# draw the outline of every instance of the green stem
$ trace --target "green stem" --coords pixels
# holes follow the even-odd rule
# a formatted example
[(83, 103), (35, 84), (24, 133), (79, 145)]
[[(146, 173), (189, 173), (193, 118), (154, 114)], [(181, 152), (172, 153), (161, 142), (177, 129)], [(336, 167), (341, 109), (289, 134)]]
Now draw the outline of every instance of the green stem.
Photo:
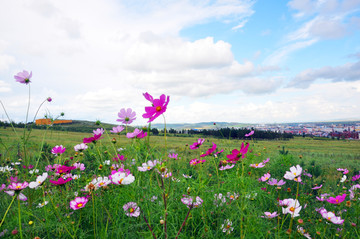
[(23, 138), (24, 150), (24, 160), (26, 164), (27, 162), (26, 147), (26, 131), (28, 118), (30, 105), (30, 84), (28, 84), (29, 88), (28, 104), (27, 110), (25, 123), (24, 128)]
[(16, 196), (15, 194), (9, 206), (6, 211), (4, 216), (1, 221), (0, 225), (0, 229), (2, 225), (5, 220), (7, 214), (10, 208), (16, 197)]
[(20, 204), (20, 200), (18, 197), (18, 215), (19, 223), (20, 237), (22, 239), (23, 237), (22, 233), (21, 220), (21, 215)]
[(93, 210), (93, 218), (94, 232), (94, 238), (96, 238), (96, 222), (95, 209), (94, 194), (90, 195), (92, 196)]

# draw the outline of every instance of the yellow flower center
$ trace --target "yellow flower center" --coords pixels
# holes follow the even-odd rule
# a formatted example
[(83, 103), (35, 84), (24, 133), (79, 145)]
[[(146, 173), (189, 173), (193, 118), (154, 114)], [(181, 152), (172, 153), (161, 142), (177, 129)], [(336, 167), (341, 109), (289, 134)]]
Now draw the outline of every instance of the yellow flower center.
[(133, 208), (130, 208), (129, 212), (132, 213), (135, 211)]
[(84, 204), (81, 203), (77, 204), (77, 207), (82, 207), (83, 205)]
[(295, 210), (294, 206), (293, 208), (292, 206), (289, 210), (292, 212), (296, 211)]
[(148, 166), (147, 169), (150, 170), (151, 168), (152, 167)]
[(125, 178), (121, 178), (119, 181), (119, 184), (121, 184), (124, 179)]
[(104, 182), (102, 182), (98, 184), (101, 186), (104, 185)]
[(161, 106), (158, 106), (156, 107), (156, 111), (159, 111), (157, 112), (161, 111), (162, 107), (161, 109)]
[(228, 230), (230, 227), (229, 223), (226, 227)]
[(231, 194), (230, 199), (234, 199), (234, 196), (232, 195)]
[(16, 189), (21, 189), (21, 186), (16, 186)]

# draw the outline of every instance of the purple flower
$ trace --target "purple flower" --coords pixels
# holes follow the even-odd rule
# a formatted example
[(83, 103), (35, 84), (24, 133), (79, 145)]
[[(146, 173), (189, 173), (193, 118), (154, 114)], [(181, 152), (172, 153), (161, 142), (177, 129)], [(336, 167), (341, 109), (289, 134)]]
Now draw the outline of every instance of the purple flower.
[(14, 75), (14, 79), (15, 78), (17, 82), (24, 84), (29, 84), (31, 81), (30, 80), (32, 76), (32, 72), (28, 73), (27, 71), (23, 70), (23, 72), (20, 72), (16, 74), (18, 75)]
[(131, 138), (139, 137), (137, 136), (140, 135), (142, 136), (143, 135), (143, 131), (138, 129), (139, 128), (135, 128), (134, 131), (135, 132), (129, 133), (131, 132), (127, 133), (126, 137), (130, 139)]
[(316, 190), (322, 188), (323, 185), (318, 186), (314, 187), (311, 189)]
[(84, 197), (76, 197), (74, 200), (70, 201), (70, 208), (74, 210), (77, 210), (81, 208), (85, 207), (86, 203), (88, 202), (88, 198)]
[(59, 147), (58, 145), (54, 147), (51, 151), (51, 153), (55, 155), (56, 156), (57, 156), (64, 153), (66, 149), (66, 148), (61, 145)]
[(248, 137), (254, 134), (254, 131), (253, 130), (247, 134), (245, 134), (245, 137)]
[(126, 215), (130, 217), (138, 217), (140, 214), (140, 209), (137, 204), (136, 202), (129, 202), (127, 203), (123, 206), (123, 210), (124, 209)]
[(73, 166), (77, 168), (75, 169), (80, 169), (80, 171), (84, 171), (85, 169), (85, 167), (83, 163), (77, 162), (78, 163), (74, 163)]
[(258, 180), (264, 182), (268, 180), (271, 176), (271, 174), (269, 173), (267, 173), (265, 174)]
[(224, 170), (227, 170), (232, 168), (236, 165), (234, 164), (227, 164), (224, 166), (222, 166), (218, 169), (222, 171)]
[(50, 98), (49, 96), (46, 100), (49, 102), (53, 101), (52, 100), (51, 96)]
[(193, 207), (199, 207), (203, 202), (203, 200), (198, 196), (196, 196), (195, 201), (194, 201), (193, 197), (191, 197), (187, 195), (183, 195), (183, 198), (181, 200), (183, 204), (187, 205), (188, 208)]
[[(152, 104), (152, 106), (146, 107), (145, 108), (146, 114), (145, 112), (142, 116), (143, 118), (147, 118), (149, 119), (148, 123), (151, 122), (166, 111), (169, 100), (170, 97), (168, 96), (166, 97), (163, 93), (160, 97), (160, 99), (153, 99)], [(145, 98), (151, 102), (152, 96), (147, 93), (145, 93)]]
[(143, 97), (144, 96), (146, 100), (151, 101), (149, 102), (153, 103), (153, 98), (150, 94), (146, 92), (147, 93), (143, 93)]
[(276, 181), (278, 180), (273, 178), (271, 179), (267, 182), (267, 184), (275, 186), (281, 186), (285, 184), (286, 182), (281, 179), (280, 181)]
[(117, 127), (113, 127), (112, 130), (109, 131), (112, 133), (120, 134), (120, 131), (121, 133), (124, 129), (124, 127), (122, 126), (115, 126)]
[(173, 154), (169, 153), (168, 157), (171, 158), (175, 159), (176, 161), (178, 158), (178, 154), (172, 153)]
[(118, 114), (119, 119), (116, 120), (122, 123), (127, 125), (132, 123), (136, 118), (136, 112), (129, 108), (128, 109), (122, 108)]
[(103, 135), (105, 131), (103, 128), (99, 128), (95, 130), (93, 130), (93, 135)]

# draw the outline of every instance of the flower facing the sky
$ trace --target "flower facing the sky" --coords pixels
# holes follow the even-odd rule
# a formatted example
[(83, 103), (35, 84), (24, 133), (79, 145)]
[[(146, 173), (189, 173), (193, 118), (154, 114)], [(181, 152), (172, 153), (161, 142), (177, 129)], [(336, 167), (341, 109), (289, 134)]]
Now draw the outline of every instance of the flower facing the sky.
[(29, 185), (26, 181), (22, 183), (14, 182), (12, 182), (8, 187), (9, 190), (4, 192), (11, 196), (14, 196), (16, 191), (17, 194), (18, 192), (18, 199), (26, 202), (27, 198), (24, 194), (23, 195), (20, 191), (28, 187)]
[(290, 214), (291, 216), (292, 217), (296, 217), (301, 215), (299, 213), (302, 208), (302, 207), (297, 199), (293, 200), (295, 199), (288, 198), (290, 199), (285, 199), (279, 202), (280, 206), (282, 206), (282, 210), (283, 214)]
[(236, 149), (232, 150), (231, 154), (226, 156), (229, 159), (226, 161), (234, 163), (240, 160), (241, 157), (241, 159), (245, 158), (246, 155), (248, 151), (249, 146), (248, 142), (246, 145), (243, 143), (242, 143), (240, 151)]
[(66, 148), (61, 145), (59, 147), (58, 145), (56, 146), (53, 148), (52, 147), (51, 153), (55, 155), (56, 156), (63, 154), (65, 152)]
[(37, 176), (36, 180), (34, 182), (30, 182), (29, 184), (29, 188), (37, 188), (47, 179), (48, 175), (48, 173), (44, 172), (46, 173), (44, 173), (41, 175)]
[(341, 194), (343, 195), (339, 195), (334, 198), (335, 197), (330, 197), (327, 199), (325, 200), (328, 202), (334, 204), (339, 204), (345, 200), (346, 196), (346, 194)]
[(300, 178), (302, 171), (302, 169), (300, 165), (295, 166), (297, 167), (293, 166), (290, 169), (290, 171), (286, 171), (285, 175), (284, 176), (285, 179), (292, 180), (299, 182), (301, 182), (301, 178)]
[(122, 108), (118, 114), (119, 119), (117, 119), (117, 121), (127, 125), (131, 124), (136, 118), (136, 112), (129, 108), (128, 109)]
[(229, 234), (235, 229), (232, 226), (232, 221), (228, 220), (230, 219), (225, 219), (224, 222), (225, 223), (221, 225), (221, 228), (224, 233)]
[(125, 215), (129, 216), (130, 217), (138, 217), (140, 214), (140, 209), (137, 204), (136, 202), (130, 202), (126, 203), (123, 207), (124, 211), (125, 211)]
[(120, 126), (113, 127), (112, 130), (110, 130), (111, 133), (120, 134), (120, 131), (121, 133), (124, 129), (124, 127), (119, 125)]
[(145, 92), (144, 97), (151, 102), (152, 99), (152, 106), (145, 107), (145, 112), (147, 112), (142, 115), (143, 118), (147, 118), (149, 119), (148, 123), (151, 122), (161, 115), (166, 111), (169, 100), (170, 97), (163, 94), (161, 95), (159, 99), (153, 99), (152, 96)]
[(32, 72), (28, 73), (28, 71), (24, 70), (21, 72), (17, 73), (17, 75), (14, 75), (14, 79), (15, 78), (17, 82), (24, 84), (29, 84), (31, 81), (30, 80), (32, 76)]
[(260, 179), (260, 181), (264, 182), (268, 180), (270, 180), (268, 179), (272, 176), (271, 175), (270, 173), (267, 173), (263, 175)]
[(198, 140), (191, 145), (189, 146), (191, 150), (197, 149), (204, 143), (205, 139), (203, 139), (199, 138)]
[(84, 197), (76, 197), (74, 200), (70, 201), (70, 208), (74, 210), (77, 210), (81, 208), (85, 207), (86, 203), (88, 202), (88, 198)]
[(183, 198), (181, 200), (183, 204), (187, 205), (188, 208), (197, 207), (199, 207), (203, 202), (203, 200), (198, 196), (196, 196), (195, 201), (193, 197), (187, 195), (183, 195)]

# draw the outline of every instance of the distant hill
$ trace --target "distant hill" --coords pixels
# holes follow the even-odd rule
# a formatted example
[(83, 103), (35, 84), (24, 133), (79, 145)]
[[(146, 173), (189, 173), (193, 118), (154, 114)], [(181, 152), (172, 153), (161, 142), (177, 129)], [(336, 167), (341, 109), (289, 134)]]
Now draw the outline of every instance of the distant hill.
[[(243, 127), (254, 125), (254, 124), (241, 123), (235, 122), (202, 122), (198, 123), (186, 123), (180, 124), (182, 123), (171, 124), (171, 123), (166, 125), (167, 129), (177, 129), (175, 130), (184, 129), (209, 129), (220, 128)], [(152, 124), (151, 127), (155, 128), (162, 129), (164, 128), (164, 124)]]

